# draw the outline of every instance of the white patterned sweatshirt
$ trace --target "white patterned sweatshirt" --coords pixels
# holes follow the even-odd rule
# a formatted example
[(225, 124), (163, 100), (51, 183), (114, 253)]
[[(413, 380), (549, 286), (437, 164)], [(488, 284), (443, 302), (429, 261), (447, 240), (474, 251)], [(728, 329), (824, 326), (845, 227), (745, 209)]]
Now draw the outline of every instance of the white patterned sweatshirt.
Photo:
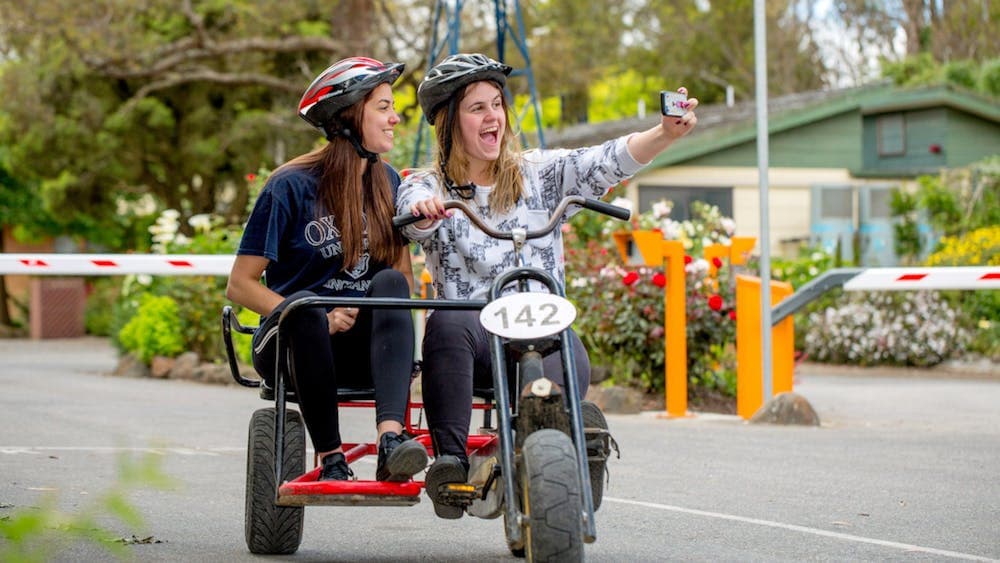
[[(524, 182), (524, 194), (510, 212), (500, 215), (489, 213), (488, 196), (493, 187), (476, 186), (474, 199), (467, 202), (494, 229), (508, 231), (516, 227), (536, 230), (544, 226), (562, 198), (567, 195), (580, 195), (596, 199), (606, 194), (611, 187), (635, 174), (643, 165), (637, 162), (627, 150), (627, 135), (596, 146), (577, 149), (529, 150), (522, 153), (521, 169)], [(458, 209), (451, 209), (452, 217), (434, 222), (427, 230), (410, 225), (401, 230), (405, 236), (422, 245), (437, 297), (449, 299), (484, 299), (496, 275), (514, 266), (513, 243), (508, 240), (497, 240), (483, 233)], [(547, 270), (565, 289), (565, 277), (562, 233), (558, 226), (549, 236), (527, 241), (523, 250), (525, 265)], [(445, 201), (456, 198), (440, 187), (437, 174), (426, 171), (408, 175), (400, 186), (397, 199), (397, 214), (410, 213), (411, 205), (437, 195)], [(580, 206), (571, 206), (562, 221), (580, 210)], [(531, 281), (533, 291), (544, 290), (540, 283)]]

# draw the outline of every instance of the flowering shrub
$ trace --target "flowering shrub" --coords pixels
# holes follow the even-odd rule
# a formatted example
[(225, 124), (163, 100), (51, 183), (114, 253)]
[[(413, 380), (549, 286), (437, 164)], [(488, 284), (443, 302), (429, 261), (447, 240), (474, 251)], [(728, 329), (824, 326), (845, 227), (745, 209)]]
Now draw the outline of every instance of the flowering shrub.
[(805, 339), (807, 353), (818, 361), (864, 365), (888, 364), (914, 366), (929, 366), (937, 364), (963, 349), (970, 335), (958, 325), (958, 312), (935, 292), (872, 292), (854, 294), (841, 307), (831, 307), (811, 315)]
[[(1000, 361), (1000, 298), (1000, 291), (993, 290), (941, 292), (943, 296), (954, 306), (963, 310), (962, 320), (966, 328), (972, 332), (972, 340), (967, 348), (971, 351)], [(927, 266), (1000, 266), (1000, 224), (971, 231), (962, 236), (949, 236), (941, 239), (938, 251), (928, 257)]]
[[(578, 307), (577, 329), (590, 354), (592, 364), (610, 368), (613, 382), (634, 385), (649, 391), (663, 390), (664, 381), (664, 290), (667, 280), (662, 268), (628, 268), (621, 265), (616, 251), (612, 250), (610, 233), (622, 229), (659, 229), (667, 238), (678, 237), (691, 253), (685, 258), (689, 389), (710, 388), (732, 395), (735, 391), (735, 357), (733, 344), (735, 333), (734, 290), (728, 267), (720, 259), (716, 265), (719, 270), (718, 278), (710, 278), (708, 261), (693, 258), (707, 245), (716, 243), (727, 244), (735, 228), (730, 218), (723, 218), (716, 207), (705, 205), (695, 206), (695, 220), (680, 222), (670, 220), (671, 203), (661, 200), (648, 212), (634, 217), (632, 224), (610, 221), (603, 223), (604, 237), (590, 237), (592, 221), (583, 213), (574, 217), (567, 230), (567, 295)], [(630, 207), (628, 200), (611, 201), (622, 207)]]
[[(124, 277), (114, 311), (113, 341), (121, 350), (128, 352), (137, 351), (134, 342), (126, 338), (124, 329), (139, 313), (140, 304), (150, 295), (169, 300), (177, 311), (178, 323), (173, 329), (180, 344), (179, 349), (159, 350), (157, 354), (174, 355), (187, 351), (196, 352), (202, 359), (211, 360), (223, 358), (219, 335), (219, 316), (225, 301), (226, 278), (222, 276), (165, 276), (132, 275)], [(152, 237), (154, 252), (177, 254), (233, 254), (239, 241), (239, 230), (235, 227), (225, 227), (220, 218), (208, 214), (194, 215), (187, 220), (192, 236), (181, 233), (180, 212), (170, 209), (161, 213), (149, 230)], [(150, 359), (142, 355), (146, 363)]]
[[(735, 222), (730, 218), (723, 216), (717, 207), (698, 201), (692, 202), (692, 220), (676, 221), (669, 217), (674, 205), (669, 200), (661, 200), (652, 204), (651, 209), (645, 213), (634, 215), (629, 223), (608, 219), (604, 224), (603, 233), (607, 236), (616, 231), (629, 230), (652, 230), (661, 232), (666, 240), (681, 240), (686, 253), (692, 256), (701, 256), (704, 248), (713, 244), (729, 245), (735, 230)], [(617, 198), (610, 203), (631, 209), (631, 201), (625, 198)]]

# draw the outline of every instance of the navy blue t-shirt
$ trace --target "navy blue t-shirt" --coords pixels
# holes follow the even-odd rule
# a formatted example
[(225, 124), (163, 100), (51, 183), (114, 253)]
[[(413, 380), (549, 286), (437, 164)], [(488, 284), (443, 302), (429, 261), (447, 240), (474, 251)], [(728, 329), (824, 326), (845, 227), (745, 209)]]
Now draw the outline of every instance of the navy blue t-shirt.
[[(262, 256), (270, 260), (265, 272), (266, 285), (271, 289), (284, 297), (301, 290), (309, 290), (323, 296), (357, 297), (365, 295), (375, 274), (391, 265), (375, 262), (365, 250), (351, 271), (342, 271), (343, 255), (339, 231), (333, 214), (318, 218), (315, 210), (318, 178), (305, 169), (287, 168), (271, 175), (259, 196), (245, 228), (237, 254), (242, 255)], [(401, 179), (395, 169), (385, 163), (395, 199)], [(367, 250), (367, 239), (363, 246)]]

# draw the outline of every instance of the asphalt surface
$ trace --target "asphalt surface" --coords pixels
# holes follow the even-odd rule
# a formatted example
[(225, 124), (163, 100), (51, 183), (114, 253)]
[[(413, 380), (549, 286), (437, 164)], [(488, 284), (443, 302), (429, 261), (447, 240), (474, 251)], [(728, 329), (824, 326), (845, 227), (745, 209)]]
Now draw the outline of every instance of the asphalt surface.
[[(970, 379), (847, 370), (842, 375), (828, 369), (797, 373), (796, 391), (808, 399), (824, 422), (819, 428), (749, 425), (735, 417), (703, 414), (667, 421), (652, 413), (607, 417), (623, 454), (610, 462), (610, 481), (602, 509), (597, 514), (598, 541), (585, 549), (590, 561), (915, 561), (1000, 560), (1000, 373)], [(171, 490), (141, 488), (126, 495), (143, 519), (142, 526), (129, 525), (104, 514), (97, 521), (116, 538), (147, 540), (127, 548), (137, 561), (253, 561), (242, 539), (247, 422), (253, 410), (267, 406), (251, 389), (178, 381), (121, 378), (108, 375), (116, 363), (114, 351), (101, 338), (51, 341), (0, 340), (0, 521), (38, 510), (49, 499), (69, 515), (85, 512), (116, 483), (118, 457), (152, 452), (176, 484)], [(289, 561), (513, 561), (504, 544), (501, 520), (438, 520), (427, 501), (410, 508), (307, 507), (302, 547)], [(62, 544), (46, 539), (52, 561), (104, 561), (112, 556), (98, 544), (75, 539)], [(351, 408), (343, 413), (344, 434), (362, 439), (375, 436), (370, 412)], [(374, 474), (374, 463), (359, 462), (354, 469), (363, 475)], [(0, 554), (13, 544), (0, 537)]]

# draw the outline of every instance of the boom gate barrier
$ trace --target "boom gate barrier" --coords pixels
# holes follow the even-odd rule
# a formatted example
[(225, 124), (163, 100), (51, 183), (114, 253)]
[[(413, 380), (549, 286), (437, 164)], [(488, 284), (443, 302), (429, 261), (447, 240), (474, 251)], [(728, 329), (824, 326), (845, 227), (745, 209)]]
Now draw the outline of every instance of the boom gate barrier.
[[(772, 316), (775, 392), (792, 391), (794, 331), (790, 315), (830, 289), (842, 286), (845, 291), (881, 290), (1000, 290), (1000, 266), (956, 267), (837, 268), (827, 271), (792, 293), (790, 285), (772, 281)], [(165, 275), (229, 275), (235, 255), (161, 254), (70, 254), (48, 253), (28, 254), (0, 253), (0, 275), (59, 276), (103, 276), (132, 274)], [(615, 240), (623, 261), (628, 262), (628, 238), (635, 242), (646, 265), (664, 266), (667, 277), (665, 292), (665, 400), (667, 417), (687, 417), (687, 364), (684, 250), (680, 241), (664, 240), (660, 232), (639, 230), (628, 233), (616, 233)], [(761, 388), (760, 311), (760, 279), (752, 276), (737, 275), (737, 406), (740, 417), (750, 418), (768, 397), (763, 397)], [(712, 245), (705, 248), (705, 257), (728, 257), (731, 265), (742, 265), (756, 241), (751, 237), (733, 237), (731, 246)], [(429, 280), (421, 278), (423, 291), (429, 291)]]

